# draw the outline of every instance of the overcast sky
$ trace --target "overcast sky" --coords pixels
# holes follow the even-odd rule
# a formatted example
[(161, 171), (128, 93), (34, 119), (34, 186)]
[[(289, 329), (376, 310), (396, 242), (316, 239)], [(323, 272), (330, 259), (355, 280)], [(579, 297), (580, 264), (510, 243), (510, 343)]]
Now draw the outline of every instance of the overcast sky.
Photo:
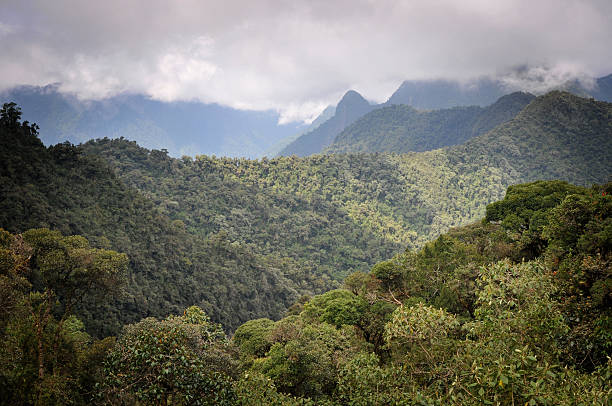
[(284, 120), (309, 119), (352, 87), (370, 100), (385, 101), (404, 79), (444, 78), (465, 80), (476, 76), (501, 74), (518, 65), (529, 65), (532, 73), (556, 82), (574, 76), (601, 76), (612, 72), (612, 0), (325, 0), (319, 1), (277, 0), (214, 1), (204, 0), (104, 0), (100, 1), (66, 0), (0, 0), (0, 90), (20, 84), (41, 85), (60, 82), (62, 90), (73, 92), (84, 98), (101, 98), (124, 92), (144, 93), (161, 100), (197, 100), (248, 109), (274, 109), (280, 111)]

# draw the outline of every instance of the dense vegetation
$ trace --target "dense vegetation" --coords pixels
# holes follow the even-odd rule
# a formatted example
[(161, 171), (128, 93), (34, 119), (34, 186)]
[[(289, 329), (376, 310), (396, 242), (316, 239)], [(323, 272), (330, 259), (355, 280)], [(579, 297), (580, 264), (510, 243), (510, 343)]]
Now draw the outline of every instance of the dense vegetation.
[(67, 235), (84, 235), (94, 247), (113, 249), (127, 254), (130, 259), (125, 293), (104, 305), (86, 300), (79, 312), (89, 332), (100, 336), (118, 332), (122, 325), (149, 316), (163, 316), (177, 312), (192, 304), (200, 306), (213, 318), (228, 328), (233, 328), (254, 317), (279, 318), (285, 309), (302, 294), (316, 292), (311, 286), (325, 286), (325, 282), (303, 273), (292, 260), (276, 255), (264, 256), (249, 247), (228, 239), (224, 232), (207, 234), (205, 238), (188, 233), (181, 222), (171, 220), (158, 205), (122, 183), (101, 159), (83, 154), (80, 148), (64, 143), (46, 149), (37, 136), (37, 128), (19, 121), (19, 109), (9, 104), (2, 112), (0, 142), (0, 226), (11, 232), (22, 232), (31, 228), (49, 228)]
[[(451, 230), (417, 251), (408, 250), (374, 266), (369, 273), (357, 272), (345, 279), (343, 288), (297, 302), (280, 321), (256, 318), (239, 327), (230, 341), (199, 307), (188, 307), (182, 314), (161, 320), (149, 318), (125, 327), (117, 339), (92, 340), (66, 306), (69, 289), (88, 279), (109, 292), (115, 291), (125, 267), (125, 257), (114, 252), (90, 248), (83, 237), (65, 237), (47, 230), (34, 230), (18, 235), (0, 232), (1, 283), (7, 312), (3, 314), (0, 366), (4, 404), (135, 404), (322, 405), (454, 404), (459, 405), (502, 404), (608, 404), (611, 398), (612, 350), (612, 184), (583, 188), (558, 181), (540, 182), (509, 187), (504, 199), (488, 206), (484, 221)], [(61, 300), (49, 307), (51, 294)]]
[(375, 263), (406, 247), (416, 248), (450, 228), (482, 217), (487, 204), (502, 197), (507, 185), (539, 179), (561, 178), (580, 185), (607, 181), (612, 168), (609, 158), (612, 153), (612, 105), (596, 102), (557, 92), (538, 98), (511, 121), (482, 136), (473, 138), (468, 144), (424, 153), (392, 154), (318, 155), (306, 158), (287, 157), (257, 160), (198, 157), (179, 160), (170, 158), (157, 151), (149, 151), (125, 140), (96, 140), (83, 145), (84, 152), (107, 159), (123, 180), (149, 197), (173, 219), (183, 221), (189, 232), (205, 236), (209, 233), (224, 230), (231, 240), (250, 244), (257, 251), (271, 254), (281, 252), (318, 274), (340, 280), (353, 270), (366, 270)]
[(501, 98), (493, 104), (485, 108), (474, 106), (428, 111), (418, 111), (409, 105), (392, 105), (375, 110), (362, 117), (337, 136), (332, 145), (325, 150), (326, 153), (366, 152), (390, 152), (403, 153), (413, 151), (426, 151), (449, 146), (461, 144), (474, 137), (485, 133), (515, 117), (535, 96), (526, 93), (514, 93)]
[[(229, 330), (254, 317), (278, 318), (300, 295), (318, 293), (338, 286), (339, 281), (353, 271), (364, 271), (405, 247), (415, 249), (449, 228), (482, 218), (486, 204), (502, 197), (507, 185), (542, 178), (559, 178), (582, 184), (605, 182), (611, 171), (612, 134), (609, 104), (582, 99), (565, 93), (553, 93), (537, 99), (511, 121), (461, 146), (423, 153), (334, 155), (254, 160), (205, 157), (173, 159), (162, 151), (148, 151), (124, 140), (101, 140), (78, 147), (63, 143), (46, 149), (28, 124), (6, 123), (2, 126), (1, 164), (0, 225), (10, 232), (22, 232), (30, 228), (44, 227), (85, 236), (93, 246), (125, 252), (130, 260), (126, 293), (102, 308), (94, 303), (84, 303), (79, 313), (91, 334), (104, 335), (117, 332), (121, 325), (148, 316), (162, 317), (194, 304), (203, 308), (215, 322), (221, 322)], [(119, 179), (102, 160), (107, 160), (119, 175)]]
[[(259, 161), (205, 157), (174, 159), (162, 151), (150, 151), (124, 140), (100, 140), (77, 147), (64, 143), (45, 149), (38, 137), (38, 126), (20, 121), (21, 111), (13, 104), (5, 104), (0, 113), (0, 304), (0, 404), (232, 404), (326, 405), (439, 404), (609, 404), (610, 398), (612, 335), (612, 187), (609, 183), (612, 134), (612, 105), (556, 92), (537, 98), (514, 119), (460, 146), (422, 153), (394, 154), (319, 155), (304, 159), (289, 157)], [(569, 179), (579, 187), (557, 180), (505, 186), (542, 177)], [(465, 226), (447, 229), (483, 217), (482, 221)]]

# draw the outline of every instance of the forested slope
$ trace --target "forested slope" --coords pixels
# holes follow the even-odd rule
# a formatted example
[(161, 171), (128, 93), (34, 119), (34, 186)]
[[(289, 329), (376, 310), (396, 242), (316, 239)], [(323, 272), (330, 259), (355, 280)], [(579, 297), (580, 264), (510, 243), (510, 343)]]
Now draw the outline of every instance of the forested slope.
[(464, 143), (471, 138), (486, 133), (500, 124), (510, 120), (536, 97), (530, 94), (517, 92), (503, 97), (484, 109), (478, 106), (460, 107), (430, 111), (418, 111), (409, 105), (391, 105), (370, 112), (345, 129), (324, 152), (328, 153), (383, 152), (403, 153), (413, 151), (425, 151)]
[(346, 405), (394, 405), (413, 404), (436, 405), (587, 404), (608, 405), (612, 395), (610, 384), (612, 337), (611, 197), (611, 184), (584, 188), (557, 181), (540, 181), (509, 187), (504, 199), (488, 206), (483, 221), (450, 230), (417, 251), (407, 251), (374, 266), (370, 273), (354, 273), (345, 280), (343, 289), (333, 290), (292, 308), (292, 314), (276, 322), (263, 319), (250, 321), (237, 329), (232, 341), (238, 346), (247, 371), (241, 389), (264, 404), (301, 405), (291, 397), (295, 396), (307, 404)]
[[(557, 92), (538, 98), (511, 121), (461, 146), (421, 153), (389, 154), (319, 155), (307, 158), (287, 157), (257, 160), (218, 158), (174, 159), (159, 151), (150, 151), (124, 140), (98, 140), (78, 147), (62, 144), (45, 149), (35, 134), (14, 123), (2, 125), (1, 165), (0, 226), (14, 233), (33, 227), (48, 227), (70, 234), (83, 234), (95, 245), (127, 253), (130, 259), (129, 281), (124, 297), (104, 310), (105, 318), (99, 317), (100, 309), (87, 308), (82, 314), (93, 332), (115, 332), (119, 325), (149, 315), (164, 315), (190, 304), (200, 305), (216, 320), (231, 328), (252, 317), (277, 317), (302, 293), (320, 292), (333, 287), (350, 272), (366, 269), (406, 247), (416, 248), (448, 229), (483, 217), (485, 205), (502, 197), (507, 185), (533, 180), (559, 178), (583, 185), (606, 182), (612, 172), (612, 150), (611, 105)], [(106, 159), (119, 177), (102, 162)]]
[(483, 217), (486, 204), (501, 198), (508, 185), (532, 180), (559, 178), (583, 185), (606, 181), (612, 172), (612, 132), (610, 116), (612, 105), (579, 98), (566, 93), (556, 92), (538, 98), (513, 120), (461, 146), (421, 153), (316, 155), (308, 158), (286, 157), (258, 160), (199, 157), (195, 159), (176, 160), (154, 151), (145, 150), (125, 140), (96, 140), (82, 146), (86, 152), (104, 157), (116, 168), (120, 177), (149, 196), (163, 208), (171, 218), (183, 221), (191, 233), (204, 235), (224, 229), (233, 240), (251, 244), (263, 253), (282, 252), (321, 274), (340, 279), (352, 270), (365, 269), (388, 252), (406, 247), (417, 247), (451, 227)]
[(312, 292), (309, 288), (315, 284), (306, 274), (297, 275), (298, 269), (292, 261), (275, 256), (263, 256), (249, 248), (229, 241), (224, 233), (208, 235), (206, 239), (188, 233), (180, 222), (174, 222), (164, 214), (158, 205), (124, 184), (101, 159), (83, 154), (80, 148), (63, 143), (46, 149), (37, 136), (36, 130), (18, 122), (18, 113), (13, 107), (13, 113), (3, 110), (3, 119), (0, 128), (0, 227), (13, 232), (22, 232), (30, 228), (45, 227), (60, 231), (66, 235), (79, 234), (85, 236), (95, 247), (110, 248), (128, 254), (129, 266), (124, 296), (102, 308), (96, 303), (88, 303), (79, 313), (91, 332), (102, 335), (117, 332), (121, 325), (149, 316), (164, 316), (196, 303), (229, 329), (254, 317), (280, 317), (288, 305), (294, 302), (301, 292)]

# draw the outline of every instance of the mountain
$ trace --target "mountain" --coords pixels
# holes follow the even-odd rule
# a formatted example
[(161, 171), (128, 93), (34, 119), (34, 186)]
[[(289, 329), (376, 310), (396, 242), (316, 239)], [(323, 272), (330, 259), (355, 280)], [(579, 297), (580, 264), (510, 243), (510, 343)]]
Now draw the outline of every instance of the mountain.
[(337, 286), (340, 280), (356, 270), (367, 271), (376, 263), (407, 247), (415, 249), (450, 228), (475, 221), (484, 216), (486, 205), (503, 197), (508, 185), (541, 179), (562, 179), (581, 185), (606, 182), (612, 173), (612, 104), (581, 98), (560, 91), (538, 97), (511, 120), (463, 144), (425, 152), (322, 155), (255, 160), (207, 157), (175, 159), (163, 151), (145, 149), (125, 140), (98, 139), (78, 147), (62, 144), (47, 148), (34, 136), (27, 136), (12, 127), (2, 127), (0, 135), (0, 226), (14, 233), (35, 227), (51, 227), (67, 235), (82, 234), (95, 245), (127, 253), (131, 261), (125, 297), (102, 309), (91, 304), (81, 314), (89, 328), (109, 335), (121, 325), (149, 315), (163, 316), (195, 303), (230, 329), (253, 317), (277, 318), (300, 294), (321, 292)]
[[(567, 92), (554, 91), (537, 98), (524, 109), (512, 120), (481, 136), (470, 140), (464, 144), (453, 148), (458, 157), (480, 155), (485, 165), (501, 168), (512, 176), (519, 175), (527, 181), (542, 179), (563, 179), (575, 184), (584, 185), (609, 182), (612, 175), (612, 165), (609, 160), (612, 155), (612, 104), (579, 97)], [(460, 160), (465, 158), (455, 159), (455, 164), (460, 164)]]
[(335, 138), (341, 131), (360, 117), (376, 108), (355, 91), (351, 90), (345, 94), (336, 107), (334, 115), (314, 130), (301, 136), (283, 149), (278, 156), (289, 156), (294, 155), (302, 157), (318, 153), (331, 144)]
[(283, 139), (277, 143), (264, 153), (264, 156), (271, 157), (279, 155), (281, 151), (285, 148), (290, 144), (300, 137), (305, 134), (313, 131), (319, 127), (322, 124), (334, 116), (337, 107), (329, 105), (325, 108), (323, 112), (317, 116), (315, 120), (307, 127), (299, 132)]
[[(203, 235), (213, 231), (226, 230), (230, 239), (254, 245), (259, 252), (269, 254), (281, 252), (295, 260), (311, 264), (316, 273), (340, 280), (351, 269), (366, 269), (373, 254), (378, 257), (395, 247), (417, 247), (449, 228), (481, 217), (487, 204), (502, 197), (506, 187), (515, 183), (556, 178), (582, 185), (605, 182), (612, 172), (612, 134), (610, 114), (612, 105), (556, 92), (535, 99), (514, 118), (483, 135), (472, 138), (465, 144), (426, 152), (401, 154), (327, 154), (304, 158), (284, 157), (262, 160), (199, 158), (195, 160), (176, 160), (165, 158), (124, 141), (100, 140), (83, 145), (85, 151), (108, 160), (123, 180), (158, 202), (176, 202), (166, 206), (169, 217), (183, 221), (191, 232)], [(568, 111), (574, 112), (571, 121), (563, 115)]]
[(263, 112), (237, 110), (219, 105), (194, 102), (179, 102), (167, 103), (150, 99), (142, 95), (121, 95), (98, 101), (85, 101), (59, 91), (56, 85), (42, 87), (22, 86), (0, 94), (2, 100), (15, 102), (23, 108), (25, 120), (38, 123), (44, 130), (41, 136), (46, 145), (67, 141), (79, 143), (96, 138), (126, 138), (152, 149), (166, 149), (174, 156), (203, 154), (225, 156), (259, 157), (280, 140), (301, 130), (305, 126), (294, 124), (278, 125), (279, 114), (271, 111)]
[(602, 77), (596, 80), (595, 87), (588, 92), (597, 100), (612, 102), (612, 74)]
[(370, 112), (345, 129), (325, 152), (330, 153), (378, 152), (391, 152), (402, 153), (412, 151), (425, 151), (464, 143), (468, 139), (485, 133), (498, 125), (511, 119), (536, 97), (527, 93), (517, 92), (503, 97), (486, 108), (475, 106), (427, 111), (419, 111), (409, 105), (390, 105)]
[(439, 79), (440, 80), (414, 80), (404, 81), (396, 91), (391, 96), (386, 104), (402, 104), (409, 105), (417, 109), (444, 109), (459, 106), (470, 106), (474, 105), (483, 106), (489, 105), (493, 103), (508, 92), (499, 81), (487, 78), (481, 78), (466, 84), (455, 81)]
[[(490, 78), (484, 77), (463, 83), (456, 81), (440, 79), (436, 80), (412, 80), (404, 81), (401, 85), (391, 96), (385, 104), (406, 104), (418, 109), (428, 110), (433, 109), (443, 109), (458, 106), (469, 106), (473, 105), (486, 106), (491, 104), (504, 95), (514, 91), (530, 91), (529, 87), (524, 88), (520, 85), (509, 85), (503, 78)], [(557, 90), (568, 91), (582, 97), (590, 96), (601, 101), (612, 101), (612, 74), (596, 79), (593, 88), (589, 87), (576, 80), (567, 82), (558, 86)]]

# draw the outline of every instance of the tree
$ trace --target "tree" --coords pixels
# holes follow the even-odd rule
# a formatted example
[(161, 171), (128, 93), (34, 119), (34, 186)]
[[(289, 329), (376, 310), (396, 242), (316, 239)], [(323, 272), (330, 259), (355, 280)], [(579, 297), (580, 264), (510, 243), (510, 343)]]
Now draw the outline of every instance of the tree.
[(115, 252), (91, 248), (85, 238), (78, 236), (63, 237), (59, 232), (41, 229), (27, 231), (20, 235), (12, 235), (0, 229), (0, 287), (9, 317), (2, 319), (2, 337), (4, 342), (1, 371), (2, 378), (8, 386), (12, 388), (11, 403), (61, 403), (78, 396), (79, 364), (85, 355), (90, 338), (83, 330), (85, 325), (73, 315), (77, 306), (85, 296), (99, 295), (106, 296), (117, 292), (127, 265), (127, 256)]
[[(77, 304), (88, 294), (104, 296), (118, 292), (128, 261), (126, 255), (114, 251), (91, 248), (87, 240), (80, 236), (63, 237), (59, 232), (46, 229), (35, 229), (23, 233), (23, 239), (32, 249), (30, 263), (33, 288), (28, 301), (38, 343), (38, 375), (40, 380), (44, 379), (46, 357), (50, 356), (53, 373), (57, 374), (60, 366), (57, 361), (57, 348), (59, 344), (59, 336), (64, 322), (73, 312)], [(46, 348), (43, 337), (48, 324), (55, 315), (58, 315), (57, 327), (52, 348)]]
[(231, 347), (219, 325), (211, 322), (207, 315), (198, 307), (192, 306), (186, 310), (182, 316), (172, 316), (160, 321), (153, 318), (147, 318), (135, 324), (126, 326), (105, 363), (105, 376), (102, 384), (101, 399), (108, 404), (140, 404), (140, 402), (163, 405), (231, 405), (235, 397), (231, 384), (239, 371)]
[(21, 108), (17, 106), (13, 101), (9, 103), (4, 103), (2, 109), (0, 109), (0, 125), (11, 128), (17, 127), (20, 123), (21, 115), (22, 115)]

